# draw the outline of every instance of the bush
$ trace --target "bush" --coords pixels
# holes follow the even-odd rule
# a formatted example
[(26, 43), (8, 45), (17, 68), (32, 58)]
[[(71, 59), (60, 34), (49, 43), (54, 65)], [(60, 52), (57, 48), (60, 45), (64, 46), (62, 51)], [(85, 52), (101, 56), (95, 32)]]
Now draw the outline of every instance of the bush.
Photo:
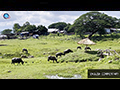
[(116, 49), (118, 50), (114, 50), (119, 54), (120, 54), (120, 49)]
[(26, 53), (17, 52), (13, 53), (6, 53), (1, 56), (4, 58), (10, 58), (17, 57), (21, 57), (21, 55), (29, 56), (30, 54), (31, 53)]
[[(80, 62), (93, 61), (98, 61), (99, 57), (98, 58), (96, 54), (94, 55), (86, 53), (84, 51), (82, 52), (77, 52), (66, 54), (66, 55), (61, 57), (59, 60), (61, 63), (64, 62)], [(86, 56), (87, 56), (87, 57), (86, 58)]]
[(110, 63), (108, 61), (112, 60), (113, 62), (111, 63), (115, 64), (119, 64), (120, 60), (120, 56), (116, 55), (112, 55), (114, 56), (109, 56), (102, 59), (101, 62), (106, 63)]

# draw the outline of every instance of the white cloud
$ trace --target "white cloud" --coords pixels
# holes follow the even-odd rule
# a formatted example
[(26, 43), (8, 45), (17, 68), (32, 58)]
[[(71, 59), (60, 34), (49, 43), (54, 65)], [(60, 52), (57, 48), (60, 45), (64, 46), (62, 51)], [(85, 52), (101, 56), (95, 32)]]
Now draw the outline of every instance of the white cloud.
[(73, 21), (79, 17), (80, 16), (76, 16), (64, 15), (60, 15), (59, 17), (61, 22), (64, 22), (73, 24)]
[[(19, 11), (15, 13), (17, 17), (18, 17), (17, 20), (15, 21), (22, 22), (22, 24), (21, 25), (23, 25), (23, 23), (25, 23), (27, 21), (30, 22), (30, 24), (37, 24), (37, 25), (47, 25), (47, 23), (49, 23), (49, 20), (55, 16), (52, 15), (52, 13), (46, 11)], [(18, 16), (20, 16), (18, 17)], [(20, 14), (19, 13), (20, 13)], [(19, 18), (20, 17), (20, 18)]]

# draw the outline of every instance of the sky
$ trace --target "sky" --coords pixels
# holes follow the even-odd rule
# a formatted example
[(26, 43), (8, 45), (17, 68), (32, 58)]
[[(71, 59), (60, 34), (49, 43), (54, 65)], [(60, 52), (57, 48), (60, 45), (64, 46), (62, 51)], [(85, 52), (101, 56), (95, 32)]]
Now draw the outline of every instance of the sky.
[[(89, 11), (0, 11), (0, 32), (4, 30), (5, 29), (13, 29), (13, 27), (15, 23), (19, 23), (20, 27), (21, 26), (27, 21), (32, 25), (37, 25), (35, 26), (41, 25), (46, 26), (47, 29), (49, 25), (53, 23), (60, 22), (64, 22), (72, 24), (74, 23), (75, 19), (79, 18), (82, 14), (84, 14), (88, 12), (91, 12)], [(110, 16), (115, 17), (119, 19), (120, 17), (120, 11), (98, 11), (104, 13)], [(10, 16), (10, 18), (8, 19), (4, 19), (3, 15), (4, 13), (8, 13)]]

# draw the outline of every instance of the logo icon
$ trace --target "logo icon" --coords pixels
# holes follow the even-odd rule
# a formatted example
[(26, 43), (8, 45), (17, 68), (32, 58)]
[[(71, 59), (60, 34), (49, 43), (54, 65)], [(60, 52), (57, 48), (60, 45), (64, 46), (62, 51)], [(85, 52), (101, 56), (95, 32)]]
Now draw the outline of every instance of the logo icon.
[(9, 19), (10, 17), (11, 16), (7, 13), (3, 13), (5, 14), (2, 14), (4, 18), (5, 19)]

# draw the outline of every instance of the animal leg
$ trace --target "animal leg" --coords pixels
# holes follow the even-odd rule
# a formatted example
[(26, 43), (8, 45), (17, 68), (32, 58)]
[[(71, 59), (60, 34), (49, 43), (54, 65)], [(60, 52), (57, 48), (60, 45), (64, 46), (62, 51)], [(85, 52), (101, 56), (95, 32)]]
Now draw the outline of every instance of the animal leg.
[(57, 61), (56, 59), (56, 63), (59, 63)]

